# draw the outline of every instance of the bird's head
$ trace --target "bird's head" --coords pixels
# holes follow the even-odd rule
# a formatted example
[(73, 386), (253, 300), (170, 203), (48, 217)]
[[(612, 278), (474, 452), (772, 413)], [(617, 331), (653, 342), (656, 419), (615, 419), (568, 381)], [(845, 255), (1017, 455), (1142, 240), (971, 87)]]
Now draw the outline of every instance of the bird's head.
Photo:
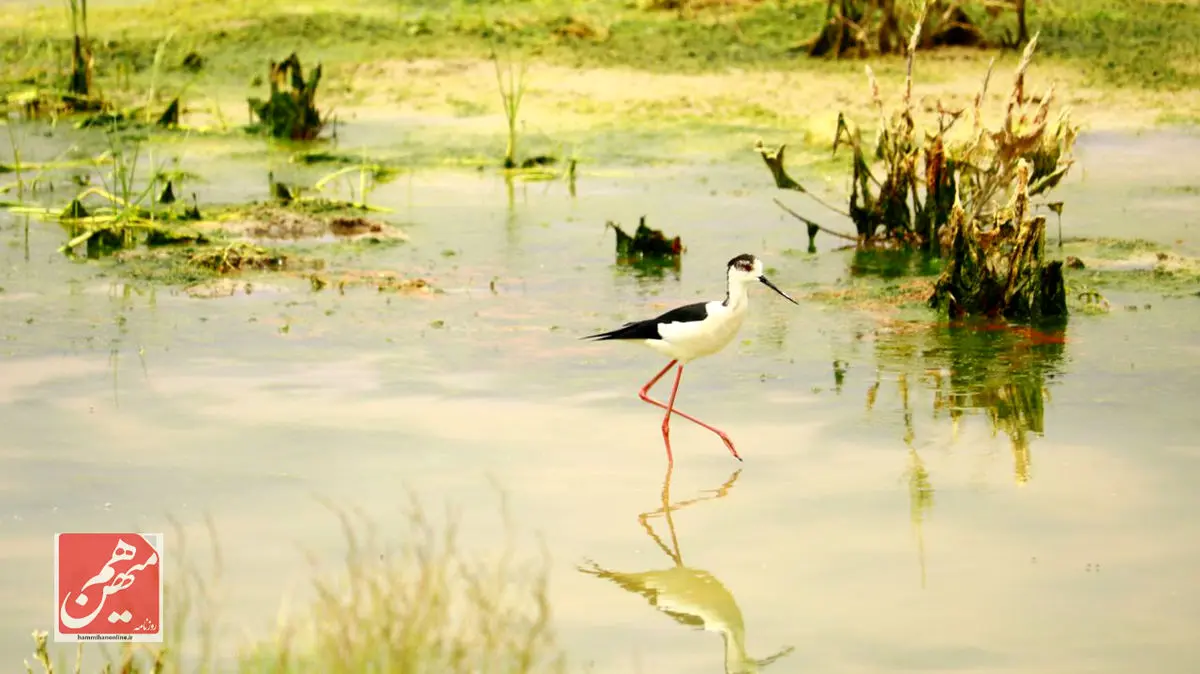
[(794, 304), (798, 303), (768, 280), (764, 273), (763, 262), (751, 254), (741, 254), (731, 259), (727, 266), (727, 277), (731, 287), (735, 285), (746, 286), (754, 282), (761, 282)]

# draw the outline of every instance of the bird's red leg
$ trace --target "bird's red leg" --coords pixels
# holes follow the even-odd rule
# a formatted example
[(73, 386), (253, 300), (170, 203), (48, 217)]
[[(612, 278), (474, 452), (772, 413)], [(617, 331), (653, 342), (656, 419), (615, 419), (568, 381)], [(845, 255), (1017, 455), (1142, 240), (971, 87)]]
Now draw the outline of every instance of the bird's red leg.
[(666, 408), (667, 412), (664, 418), (662, 426), (663, 437), (668, 457), (669, 464), (673, 464), (673, 461), (669, 438), (669, 425), (675, 399), (681, 379), (683, 366), (679, 365), (677, 369), (677, 373), (674, 385)]
[(641, 389), (638, 396), (643, 400), (658, 403), (649, 399), (648, 392), (677, 362), (677, 360), (672, 360)]
[[(639, 392), (639, 397), (643, 400), (661, 406), (662, 404), (652, 399), (648, 396), (648, 392), (677, 362), (677, 360), (672, 360), (646, 384)], [(664, 437), (669, 466), (673, 464), (673, 458), (670, 446), (669, 441), (666, 437), (667, 430), (664, 424)]]
[[(639, 397), (646, 402), (668, 411), (668, 418), (673, 413), (691, 421), (717, 434), (722, 440), (734, 457), (741, 461), (741, 457), (737, 452), (732, 441), (726, 433), (691, 416), (679, 410), (673, 409), (673, 402), (682, 372), (682, 365), (676, 380), (675, 389), (672, 393), (672, 402), (670, 406), (652, 398), (648, 394), (649, 389), (655, 385), (677, 361), (673, 360), (651, 380), (646, 385), (639, 393)], [(664, 420), (664, 436), (666, 433), (666, 424)], [(670, 451), (668, 442), (668, 455), (670, 458)]]

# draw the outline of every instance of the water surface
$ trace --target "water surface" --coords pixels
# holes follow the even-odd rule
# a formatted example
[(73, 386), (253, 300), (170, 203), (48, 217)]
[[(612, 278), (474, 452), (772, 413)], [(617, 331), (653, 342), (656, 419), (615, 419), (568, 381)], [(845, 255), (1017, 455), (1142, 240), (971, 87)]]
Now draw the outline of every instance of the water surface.
[[(821, 256), (806, 256), (804, 230), (778, 211), (761, 162), (751, 153), (742, 165), (639, 168), (581, 179), (576, 199), (560, 183), (517, 186), (512, 195), (492, 174), (420, 172), (374, 193), (413, 239), (403, 246), (367, 249), (357, 264), (426, 277), (443, 293), (411, 296), (362, 290), (312, 292), (305, 283), (256, 284), (252, 293), (205, 301), (172, 289), (136, 287), (55, 253), (64, 236), (58, 226), (0, 214), (0, 581), (8, 605), (0, 621), (0, 653), (13, 663), (30, 649), (29, 631), (50, 628), (52, 533), (130, 527), (169, 532), (168, 516), (181, 521), (199, 555), (204, 551), (203, 516), (211, 515), (221, 538), (226, 654), (246, 635), (265, 633), (284, 594), (301, 588), (310, 573), (302, 549), (334, 561), (344, 548), (337, 521), (319, 499), (359, 508), (388, 535), (401, 536), (410, 487), (436, 512), (450, 502), (462, 512), (467, 547), (500, 543), (495, 483), (507, 492), (522, 544), (535, 551), (539, 534), (551, 553), (554, 618), (571, 659), (601, 672), (720, 672), (727, 657), (723, 637), (658, 610), (637, 592), (659, 572), (710, 600), (705, 618), (743, 624), (730, 643), (756, 660), (784, 652), (767, 671), (1192, 672), (1200, 665), (1193, 642), (1200, 620), (1197, 423), (1193, 401), (1199, 368), (1197, 298), (1114, 291), (1108, 316), (1074, 315), (1064, 336), (978, 330), (899, 320), (803, 298), (807, 290), (848, 277), (849, 257), (824, 238)], [(802, 300), (799, 307), (757, 291), (741, 342), (685, 370), (678, 406), (730, 432), (746, 462), (737, 463), (712, 434), (679, 420), (673, 425), (674, 465), (664, 511), (665, 464), (658, 411), (638, 401), (635, 391), (664, 364), (648, 348), (581, 342), (578, 337), (696, 299), (721, 296), (724, 262), (743, 251), (764, 257), (774, 282)], [(1065, 233), (1132, 236), (1196, 246), (1195, 193), (1165, 188), (1135, 151), (1196, 140), (1082, 138), (1083, 172), (1063, 189)], [(689, 246), (680, 272), (647, 277), (614, 267), (606, 219), (632, 227), (641, 214)], [(195, 188), (200, 199), (260, 197), (268, 165), (245, 155), (188, 160), (221, 167)]]

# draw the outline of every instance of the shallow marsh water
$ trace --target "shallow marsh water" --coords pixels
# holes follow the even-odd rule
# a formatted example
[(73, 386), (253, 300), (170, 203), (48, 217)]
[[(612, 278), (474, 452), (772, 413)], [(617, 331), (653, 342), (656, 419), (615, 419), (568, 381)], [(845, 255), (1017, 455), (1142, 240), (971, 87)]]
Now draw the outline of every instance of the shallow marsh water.
[[(646, 348), (581, 342), (576, 338), (696, 298), (720, 296), (724, 261), (741, 251), (762, 255), (776, 284), (802, 299), (798, 308), (764, 291), (755, 292), (742, 342), (685, 370), (679, 407), (729, 431), (746, 461), (739, 465), (707, 431), (675, 422), (671, 501), (695, 499), (734, 481), (724, 493), (671, 514), (683, 566), (708, 572), (731, 593), (745, 626), (745, 648), (756, 659), (793, 647), (767, 671), (1192, 672), (1200, 665), (1193, 638), (1200, 621), (1200, 539), (1195, 521), (1200, 454), (1193, 400), (1200, 368), (1200, 299), (1113, 291), (1109, 316), (1073, 316), (1064, 338), (900, 322), (803, 297), (846, 276), (848, 254), (804, 255), (805, 234), (775, 207), (762, 163), (750, 152), (742, 165), (642, 167), (580, 178), (576, 199), (562, 183), (516, 185), (511, 202), (503, 181), (489, 173), (419, 171), (372, 194), (413, 239), (405, 245), (362, 249), (356, 264), (426, 277), (445, 293), (409, 296), (365, 290), (311, 292), (305, 282), (255, 282), (254, 291), (208, 301), (167, 289), (137, 288), (56, 254), (64, 233), (54, 224), (25, 221), (0, 213), (0, 585), (8, 602), (0, 621), (0, 652), (10, 664), (30, 649), (29, 631), (49, 628), (53, 532), (128, 527), (171, 532), (168, 515), (183, 522), (193, 554), (206, 553), (202, 516), (211, 513), (222, 545), (224, 652), (268, 627), (284, 594), (301, 588), (311, 574), (300, 549), (334, 561), (344, 548), (337, 521), (317, 498), (362, 510), (388, 537), (406, 533), (400, 515), (411, 486), (435, 514), (446, 501), (463, 513), (467, 547), (501, 543), (494, 482), (506, 491), (522, 545), (533, 551), (541, 534), (550, 552), (555, 621), (571, 659), (601, 672), (723, 672), (722, 637), (677, 622), (619, 585), (576, 570), (588, 560), (623, 573), (667, 569), (675, 564), (637, 519), (661, 507), (665, 465), (657, 411), (637, 400), (635, 391), (664, 363)], [(1141, 138), (1084, 137), (1080, 150), (1085, 170), (1063, 189), (1066, 235), (1136, 236), (1197, 250), (1196, 207), (1194, 137), (1171, 134)], [(641, 214), (688, 244), (680, 275), (642, 276), (613, 268), (609, 218), (631, 228)], [(208, 182), (194, 186), (200, 199), (261, 197), (267, 165), (243, 155), (192, 158)], [(1138, 150), (1149, 145), (1162, 152), (1135, 166)], [(1173, 183), (1150, 171), (1171, 159)], [(793, 197), (786, 200), (813, 217), (825, 214)], [(671, 548), (663, 517), (655, 532)]]

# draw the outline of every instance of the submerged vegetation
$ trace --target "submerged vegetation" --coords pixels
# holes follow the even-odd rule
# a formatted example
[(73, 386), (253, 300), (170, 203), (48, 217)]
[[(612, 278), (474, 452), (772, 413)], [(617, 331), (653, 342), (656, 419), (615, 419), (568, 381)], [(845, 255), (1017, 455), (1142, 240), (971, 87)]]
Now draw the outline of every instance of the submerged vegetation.
[(362, 157), (358, 164), (337, 169), (318, 180), (312, 190), (320, 192), (339, 179), (359, 173), (350, 186), (351, 201), (295, 194), (300, 191), (271, 180), (269, 187), (273, 198), (260, 203), (199, 206), (194, 194), (186, 201), (176, 194), (193, 175), (169, 167), (171, 161), (154, 162), (153, 149), (144, 158), (142, 137), (109, 131), (107, 151), (86, 161), (47, 163), (38, 167), (43, 171), (90, 168), (96, 171), (81, 182), (99, 181), (100, 185), (83, 188), (64, 205), (31, 205), (25, 198), (37, 196), (31, 188), (39, 183), (24, 177), (29, 167), (22, 165), (16, 126), (11, 119), (8, 126), (17, 181), (4, 189), (14, 189), (19, 200), (5, 204), (10, 211), (62, 226), (67, 236), (59, 251), (67, 256), (107, 261), (114, 270), (132, 280), (184, 287), (189, 293), (208, 297), (232, 286), (216, 282), (226, 277), (252, 278), (255, 273), (285, 274), (307, 279), (316, 291), (335, 283), (338, 289), (367, 283), (381, 290), (428, 289), (429, 283), (392, 272), (382, 274), (353, 269), (330, 269), (323, 255), (308, 255), (293, 244), (307, 241), (358, 242), (368, 245), (385, 245), (407, 241), (405, 233), (393, 225), (363, 216), (381, 210), (368, 204), (368, 195), (376, 185), (394, 179), (398, 172)]

